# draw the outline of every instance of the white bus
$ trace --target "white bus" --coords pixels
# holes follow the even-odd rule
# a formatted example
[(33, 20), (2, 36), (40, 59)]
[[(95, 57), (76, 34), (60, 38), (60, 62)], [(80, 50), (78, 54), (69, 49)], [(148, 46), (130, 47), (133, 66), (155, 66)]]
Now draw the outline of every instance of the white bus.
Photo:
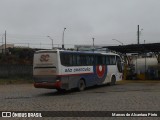
[(41, 50), (36, 52), (35, 51), (33, 65), (33, 70), (34, 84), (35, 88), (47, 88), (61, 90), (68, 90), (74, 88), (78, 88), (80, 92), (81, 91), (90, 86), (99, 85), (109, 83), (113, 86), (117, 80), (122, 80), (122, 70), (121, 59), (119, 55), (112, 53), (107, 53), (85, 52), (76, 51), (58, 50)]

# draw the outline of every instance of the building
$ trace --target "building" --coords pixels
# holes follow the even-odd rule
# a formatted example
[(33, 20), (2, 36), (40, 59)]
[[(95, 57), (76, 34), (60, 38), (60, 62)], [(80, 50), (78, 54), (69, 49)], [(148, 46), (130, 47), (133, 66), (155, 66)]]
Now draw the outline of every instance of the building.
[[(0, 46), (0, 53), (4, 53), (5, 51), (5, 44), (4, 44)], [(6, 44), (6, 49), (10, 48), (14, 48), (14, 44)]]

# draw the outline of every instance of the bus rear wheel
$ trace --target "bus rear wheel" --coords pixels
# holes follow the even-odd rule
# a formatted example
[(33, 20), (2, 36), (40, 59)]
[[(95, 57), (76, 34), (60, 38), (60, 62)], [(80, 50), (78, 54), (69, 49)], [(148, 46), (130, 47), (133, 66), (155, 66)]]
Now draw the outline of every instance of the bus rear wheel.
[(111, 80), (110, 85), (115, 85), (116, 83), (116, 77), (114, 76), (112, 76)]
[(86, 86), (84, 80), (82, 79), (80, 79), (78, 85), (78, 91), (83, 91), (84, 90)]

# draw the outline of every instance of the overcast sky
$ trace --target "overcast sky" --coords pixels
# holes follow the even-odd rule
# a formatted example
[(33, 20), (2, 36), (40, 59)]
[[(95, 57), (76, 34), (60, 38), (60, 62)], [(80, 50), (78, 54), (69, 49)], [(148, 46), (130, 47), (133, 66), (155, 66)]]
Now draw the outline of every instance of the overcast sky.
[[(51, 36), (54, 40), (54, 44), (62, 44), (62, 37), (63, 29), (66, 28), (65, 35), (65, 44), (92, 44), (92, 38), (95, 37), (95, 44), (105, 44), (103, 45), (112, 44), (121, 44), (116, 41), (111, 40), (116, 39), (126, 44), (133, 44), (137, 43), (137, 25), (140, 25), (140, 29), (142, 29), (140, 39), (140, 43), (144, 42), (145, 39), (146, 43), (156, 42), (160, 42), (160, 0), (0, 0), (0, 35), (4, 34), (5, 29), (7, 32), (7, 43), (32, 43), (51, 44), (51, 40), (45, 36)], [(0, 43), (2, 38), (0, 37)]]

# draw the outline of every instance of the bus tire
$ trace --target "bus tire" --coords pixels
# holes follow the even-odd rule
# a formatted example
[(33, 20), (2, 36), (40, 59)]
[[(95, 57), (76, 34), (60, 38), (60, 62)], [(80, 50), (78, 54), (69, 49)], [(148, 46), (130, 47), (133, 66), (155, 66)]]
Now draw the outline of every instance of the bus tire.
[(110, 85), (115, 85), (116, 81), (116, 77), (113, 75), (111, 79)]
[(78, 85), (78, 91), (83, 91), (84, 90), (86, 86), (84, 80), (82, 79), (80, 79)]

